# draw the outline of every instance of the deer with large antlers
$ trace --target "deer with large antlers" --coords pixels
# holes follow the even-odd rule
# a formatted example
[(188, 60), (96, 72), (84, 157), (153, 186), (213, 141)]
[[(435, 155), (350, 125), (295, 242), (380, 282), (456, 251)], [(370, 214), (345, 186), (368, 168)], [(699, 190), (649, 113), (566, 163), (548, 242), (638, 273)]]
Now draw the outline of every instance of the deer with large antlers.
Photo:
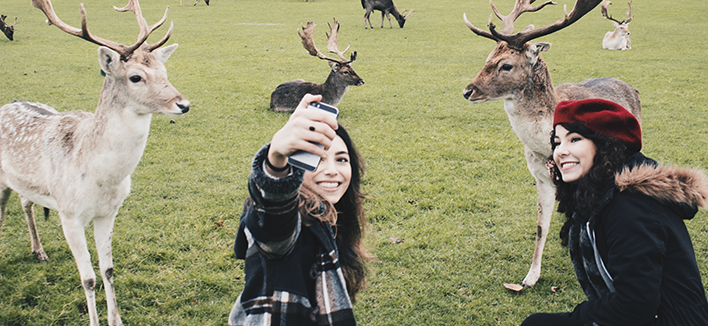
[(370, 21), (370, 15), (374, 9), (381, 11), (381, 28), (384, 28), (384, 15), (388, 20), (391, 29), (392, 27), (390, 16), (392, 14), (398, 23), (400, 28), (403, 28), (408, 18), (415, 9), (407, 10), (408, 9), (399, 12), (392, 0), (361, 0), (362, 7), (366, 10), (364, 17), (365, 23), (365, 29), (369, 28), (374, 29)]
[(106, 299), (109, 326), (123, 325), (118, 311), (113, 280), (112, 239), (115, 216), (130, 191), (130, 176), (138, 164), (146, 146), (152, 114), (179, 116), (189, 111), (190, 103), (168, 81), (164, 63), (177, 48), (177, 43), (160, 49), (172, 34), (173, 24), (162, 39), (152, 44), (145, 43), (149, 35), (167, 19), (167, 9), (161, 20), (152, 26), (147, 25), (137, 0), (132, 0), (123, 8), (113, 8), (120, 12), (130, 11), (135, 14), (140, 30), (136, 44), (128, 46), (101, 38), (90, 33), (87, 26), (86, 11), (81, 3), (81, 29), (70, 26), (57, 17), (49, 0), (32, 0), (32, 4), (46, 15), (49, 24), (57, 26), (60, 30), (99, 45), (98, 57), (101, 68), (106, 76), (95, 113), (75, 111), (61, 113), (43, 104), (17, 101), (0, 107), (0, 213), (0, 223), (4, 219), (6, 203), (13, 189), (19, 194), (32, 238), (32, 249), (39, 259), (47, 259), (37, 236), (32, 207), (33, 203), (58, 211), (65, 237), (76, 262), (87, 301), (90, 325), (99, 325), (95, 299), (96, 278), (86, 240), (85, 227), (93, 221), (95, 242)]
[(607, 9), (612, 3), (606, 0), (601, 3), (601, 13), (603, 17), (611, 21), (615, 27), (614, 31), (607, 32), (604, 37), (602, 43), (603, 49), (616, 50), (626, 50), (631, 49), (630, 33), (628, 29), (628, 25), (634, 17), (631, 14), (631, 5), (632, 1), (628, 2), (628, 9), (626, 13), (627, 19), (620, 21), (613, 18), (608, 13)]
[(615, 78), (588, 79), (578, 84), (567, 83), (554, 87), (547, 67), (539, 53), (550, 50), (551, 44), (542, 42), (532, 43), (533, 39), (556, 32), (572, 24), (598, 5), (601, 0), (578, 0), (570, 14), (566, 12), (564, 17), (546, 27), (536, 28), (530, 26), (518, 33), (514, 33), (514, 21), (523, 13), (537, 11), (554, 2), (548, 1), (536, 7), (531, 6), (532, 0), (517, 0), (511, 14), (502, 16), (490, 0), (493, 13), (502, 21), (502, 30), (498, 32), (490, 14), (488, 27), (489, 31), (479, 29), (470, 23), (465, 13), (463, 18), (468, 27), (476, 34), (496, 41), (498, 46), (487, 57), (485, 65), (475, 78), (463, 91), (464, 97), (474, 104), (494, 100), (503, 100), (505, 109), (514, 131), (523, 144), (528, 167), (536, 182), (538, 198), (538, 209), (536, 243), (530, 270), (522, 282), (523, 287), (534, 286), (540, 276), (542, 255), (549, 229), (552, 212), (555, 204), (555, 189), (545, 164), (552, 152), (549, 139), (555, 107), (560, 101), (590, 98), (603, 98), (620, 104), (640, 119), (640, 102), (637, 89)]
[(322, 102), (336, 106), (341, 100), (350, 85), (359, 86), (364, 84), (364, 80), (359, 77), (351, 66), (357, 55), (355, 50), (348, 61), (343, 54), (348, 50), (349, 46), (343, 51), (338, 50), (338, 38), (339, 24), (335, 19), (333, 25), (329, 24), (330, 32), (327, 36), (327, 47), (328, 52), (336, 54), (340, 59), (330, 58), (324, 54), (315, 46), (313, 38), (316, 25), (312, 22), (308, 22), (306, 27), (302, 27), (302, 32), (298, 31), (304, 48), (313, 56), (328, 61), (331, 71), (325, 82), (321, 84), (306, 81), (299, 79), (281, 84), (272, 92), (270, 106), (272, 110), (283, 112), (293, 112), (305, 94), (322, 95)]

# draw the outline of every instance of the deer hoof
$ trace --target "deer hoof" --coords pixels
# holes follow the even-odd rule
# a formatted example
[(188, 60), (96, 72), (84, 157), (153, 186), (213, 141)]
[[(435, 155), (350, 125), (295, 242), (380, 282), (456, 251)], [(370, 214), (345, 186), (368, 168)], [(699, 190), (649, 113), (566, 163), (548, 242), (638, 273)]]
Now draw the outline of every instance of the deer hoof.
[(33, 253), (38, 260), (43, 262), (47, 262), (48, 260), (48, 256), (43, 249), (41, 249), (38, 251)]

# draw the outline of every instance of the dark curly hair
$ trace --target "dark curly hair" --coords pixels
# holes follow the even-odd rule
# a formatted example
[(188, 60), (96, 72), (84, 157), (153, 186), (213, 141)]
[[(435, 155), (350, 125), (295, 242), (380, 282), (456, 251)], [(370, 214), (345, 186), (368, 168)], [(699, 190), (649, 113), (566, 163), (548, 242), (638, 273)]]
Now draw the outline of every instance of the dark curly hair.
[[(593, 165), (587, 173), (576, 182), (568, 183), (563, 181), (560, 172), (553, 159), (553, 154), (548, 159), (548, 164), (552, 179), (556, 187), (556, 198), (559, 202), (558, 212), (566, 214), (566, 220), (560, 231), (561, 244), (567, 247), (571, 216), (575, 212), (585, 221), (592, 221), (598, 215), (600, 211), (605, 188), (609, 183), (614, 183), (615, 172), (622, 167), (627, 157), (627, 147), (622, 141), (592, 131), (583, 122), (571, 122), (558, 124), (570, 132), (578, 134), (592, 141), (597, 149), (593, 161)], [(554, 139), (556, 135), (554, 129), (551, 134), (551, 146), (554, 151), (556, 146)]]
[[(349, 186), (338, 203), (332, 205), (313, 190), (303, 186), (300, 193), (300, 209), (304, 216), (310, 215), (333, 225), (336, 231), (336, 241), (339, 253), (340, 264), (347, 284), (348, 292), (352, 301), (356, 302), (356, 295), (365, 285), (365, 278), (368, 273), (367, 262), (371, 257), (366, 251), (363, 246), (362, 240), (367, 223), (363, 209), (363, 200), (365, 196), (361, 191), (360, 184), (365, 168), (364, 162), (346, 130), (341, 125), (335, 132), (344, 142), (349, 153), (349, 161), (352, 173)], [(324, 204), (327, 208), (324, 213), (317, 214), (321, 209), (320, 204)]]

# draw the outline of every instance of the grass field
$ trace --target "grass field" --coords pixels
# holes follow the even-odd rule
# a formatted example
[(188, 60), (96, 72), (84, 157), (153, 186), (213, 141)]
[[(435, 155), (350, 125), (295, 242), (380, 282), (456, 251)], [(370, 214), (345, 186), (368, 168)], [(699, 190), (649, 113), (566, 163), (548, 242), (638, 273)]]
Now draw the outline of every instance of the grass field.
[[(354, 308), (361, 325), (517, 325), (530, 313), (568, 310), (585, 298), (575, 278), (566, 249), (559, 245), (560, 216), (555, 213), (539, 283), (519, 294), (504, 289), (502, 282), (520, 282), (529, 268), (535, 235), (536, 203), (534, 180), (526, 169), (522, 145), (511, 129), (501, 102), (471, 105), (462, 96), (462, 90), (481, 69), (495, 42), (475, 35), (462, 22), (463, 11), (474, 25), (484, 27), (492, 10), (485, 0), (395, 0), (400, 9), (415, 8), (405, 28), (379, 28), (379, 12), (372, 13), (373, 30), (365, 30), (359, 0), (212, 0), (210, 5), (180, 6), (178, 0), (142, 0), (143, 13), (150, 25), (159, 19), (167, 5), (176, 28), (169, 42), (181, 45), (166, 64), (171, 83), (192, 102), (192, 111), (178, 119), (155, 115), (145, 154), (133, 175), (132, 191), (118, 214), (113, 241), (116, 287), (121, 317), (126, 325), (225, 325), (228, 312), (243, 286), (243, 262), (235, 259), (232, 250), (253, 155), (289, 117), (268, 110), (270, 93), (280, 83), (298, 78), (323, 83), (330, 67), (305, 52), (296, 33), (301, 23), (317, 22), (316, 42), (323, 49), (326, 24), (334, 17), (341, 23), (339, 43), (359, 52), (354, 67), (367, 84), (350, 88), (340, 104), (340, 123), (348, 128), (368, 164), (363, 189), (367, 194), (366, 211), (370, 224), (366, 241), (373, 260), (368, 285)], [(613, 27), (596, 8), (574, 25), (539, 40), (554, 44), (544, 56), (555, 85), (598, 77), (617, 77), (639, 89), (643, 110), (644, 153), (664, 163), (708, 168), (708, 58), (708, 7), (700, 0), (633, 1), (632, 51), (602, 51), (601, 37)], [(45, 17), (26, 0), (0, 0), (0, 13), (19, 20), (12, 43), (0, 35), (0, 104), (14, 99), (44, 103), (62, 111), (94, 111), (102, 83), (94, 45), (44, 24)], [(50, 262), (38, 263), (30, 252), (28, 233), (17, 196), (12, 196), (0, 237), (0, 325), (87, 325), (88, 318), (78, 274), (55, 211), (47, 221), (38, 217), (38, 229)], [(133, 43), (138, 31), (133, 14), (117, 13), (110, 6), (123, 6), (125, 1), (84, 0), (93, 34), (122, 43)], [(688, 224), (705, 284), (708, 284), (708, 214), (703, 210)], [(559, 0), (560, 5), (523, 15), (515, 25), (547, 25), (563, 16), (562, 4), (572, 7), (572, 0)], [(56, 0), (54, 6), (58, 16), (71, 25), (79, 26), (79, 0)], [(106, 324), (103, 287), (97, 287), (97, 303), (102, 324)], [(610, 13), (620, 18), (626, 9), (622, 1), (615, 1)], [(513, 4), (511, 0), (496, 0), (501, 13), (508, 13)], [(164, 26), (149, 40), (154, 42), (167, 32)], [(405, 240), (392, 244), (390, 236)], [(86, 235), (93, 243), (91, 226)], [(90, 247), (96, 265), (95, 249)]]

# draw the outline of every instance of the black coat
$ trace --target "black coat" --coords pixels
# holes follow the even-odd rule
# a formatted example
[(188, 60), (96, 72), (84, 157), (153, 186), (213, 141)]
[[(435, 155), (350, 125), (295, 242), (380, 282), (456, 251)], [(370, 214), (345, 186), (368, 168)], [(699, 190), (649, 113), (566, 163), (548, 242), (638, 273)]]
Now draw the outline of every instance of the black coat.
[(246, 200), (234, 247), (237, 259), (245, 259), (245, 285), (229, 316), (229, 325), (241, 326), (260, 325), (322, 325), (345, 326), (356, 325), (351, 303), (338, 257), (339, 253), (334, 232), (329, 224), (321, 221), (312, 216), (301, 216), (298, 209), (299, 193), (304, 174), (303, 170), (293, 169), (290, 175), (279, 179), (268, 176), (263, 168), (269, 147), (268, 145), (259, 151), (254, 159), (249, 184), (250, 200)]
[[(608, 190), (602, 210), (589, 227), (584, 223), (572, 233), (569, 245), (575, 269), (588, 300), (576, 306), (570, 316), (586, 323), (606, 326), (621, 325), (708, 325), (708, 305), (690, 237), (683, 220), (693, 219), (698, 206), (705, 206), (708, 199), (708, 182), (702, 172), (691, 170), (645, 164), (630, 170), (628, 168), (616, 175), (615, 186)], [(598, 277), (604, 269), (610, 278)], [(599, 253), (601, 261), (595, 259), (595, 252)], [(585, 240), (594, 238), (594, 244)]]

